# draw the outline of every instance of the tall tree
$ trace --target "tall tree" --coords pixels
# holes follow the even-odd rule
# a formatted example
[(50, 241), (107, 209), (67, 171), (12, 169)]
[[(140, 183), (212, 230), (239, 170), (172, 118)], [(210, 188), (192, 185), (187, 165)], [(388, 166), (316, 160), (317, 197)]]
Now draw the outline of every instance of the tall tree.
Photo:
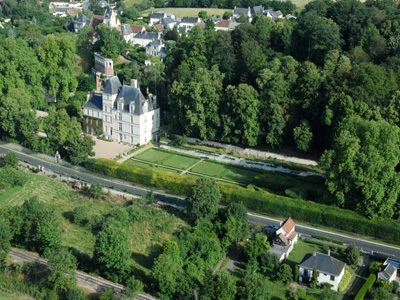
[(0, 219), (0, 264), (4, 261), (8, 254), (11, 250), (11, 242), (10, 244), (13, 235), (10, 228), (9, 224), (6, 223), (5, 220)]
[(344, 207), (357, 210), (361, 214), (370, 218), (382, 217), (389, 218), (394, 215), (394, 206), (397, 200), (400, 189), (399, 174), (395, 171), (400, 159), (400, 151), (398, 145), (400, 141), (400, 132), (398, 127), (392, 126), (385, 121), (368, 121), (358, 117), (350, 117), (344, 121), (339, 131), (338, 136), (333, 142), (332, 149), (325, 152), (321, 159), (321, 163), (327, 173), (327, 188), (335, 204)]
[(73, 254), (65, 248), (61, 247), (52, 251), (49, 256), (50, 274), (48, 279), (53, 285), (55, 290), (61, 290), (66, 291), (76, 285), (76, 277), (77, 261)]

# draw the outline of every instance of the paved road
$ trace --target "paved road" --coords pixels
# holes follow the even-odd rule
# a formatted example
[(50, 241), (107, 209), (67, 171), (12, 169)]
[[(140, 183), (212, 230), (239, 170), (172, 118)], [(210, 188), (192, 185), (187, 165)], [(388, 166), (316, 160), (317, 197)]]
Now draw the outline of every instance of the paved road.
[[(14, 152), (19, 159), (38, 165), (42, 166), (46, 169), (58, 172), (64, 173), (70, 176), (79, 176), (82, 180), (94, 183), (99, 183), (106, 187), (113, 188), (122, 191), (126, 191), (132, 194), (143, 196), (148, 192), (148, 189), (138, 188), (131, 185), (122, 184), (115, 181), (109, 179), (99, 174), (95, 176), (88, 174), (82, 173), (78, 171), (68, 168), (58, 164), (50, 163), (44, 160), (28, 155), (0, 146), (0, 151), (6, 154), (9, 152)], [(159, 201), (170, 203), (180, 206), (185, 207), (185, 202), (183, 199), (154, 192), (154, 197)]]
[[(70, 176), (78, 176), (84, 180), (92, 183), (97, 182), (107, 187), (113, 187), (116, 189), (138, 195), (144, 195), (148, 190), (116, 182), (101, 175), (94, 176), (76, 171), (66, 167), (45, 161), (41, 159), (34, 157), (0, 146), (0, 150), (4, 153), (13, 152), (21, 159), (44, 167), (51, 170), (67, 174)], [(296, 231), (304, 235), (324, 235), (342, 241), (347, 244), (355, 243), (357, 247), (369, 252), (373, 251), (375, 253), (393, 257), (400, 260), (400, 248), (379, 244), (354, 237), (350, 237), (343, 235), (329, 232), (315, 228), (306, 227), (300, 225), (296, 225)], [(185, 208), (185, 203), (184, 199), (173, 196), (163, 195), (165, 194), (154, 193), (155, 198), (160, 201), (180, 206)], [(249, 214), (249, 219), (251, 222), (263, 224), (263, 225), (272, 224), (279, 227), (279, 221), (265, 217), (262, 217)]]

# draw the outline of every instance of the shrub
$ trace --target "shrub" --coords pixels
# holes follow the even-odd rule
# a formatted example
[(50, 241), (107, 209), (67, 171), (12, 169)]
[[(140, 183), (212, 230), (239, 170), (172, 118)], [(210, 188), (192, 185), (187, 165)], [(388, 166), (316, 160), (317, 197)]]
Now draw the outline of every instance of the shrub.
[(372, 287), (376, 280), (376, 275), (372, 274), (370, 274), (368, 278), (362, 287), (357, 294), (354, 299), (357, 300), (363, 300), (366, 294)]
[[(385, 232), (385, 238), (391, 241), (400, 242), (400, 224), (394, 220), (370, 220), (352, 211), (309, 201), (298, 199), (292, 199), (287, 197), (276, 195), (263, 191), (256, 191), (231, 184), (219, 183), (222, 195), (222, 198), (225, 203), (236, 202), (242, 202), (249, 209), (262, 212), (267, 212), (272, 215), (277, 215), (285, 217), (291, 216), (293, 219), (340, 229), (364, 235), (372, 236), (381, 238), (383, 232)], [(195, 180), (188, 177), (153, 169), (145, 169), (129, 164), (120, 164), (114, 161), (103, 159), (90, 159), (84, 164), (88, 170), (108, 176), (114, 177), (141, 184), (168, 190), (173, 193), (181, 195), (187, 194), (191, 186), (194, 184)]]
[(350, 282), (351, 280), (351, 275), (349, 271), (347, 270), (346, 269), (345, 273), (342, 278), (340, 282), (338, 287), (338, 291), (342, 293), (346, 288)]
[(372, 274), (376, 274), (381, 266), (382, 266), (382, 263), (377, 261), (375, 261), (371, 263), (369, 267), (369, 273)]
[(79, 206), (75, 207), (73, 214), (73, 220), (75, 224), (81, 225), (85, 222), (87, 221), (90, 210), (89, 207), (82, 205), (84, 206)]
[(115, 206), (110, 212), (108, 217), (108, 221), (110, 219), (118, 221), (122, 225), (126, 227), (129, 226), (130, 222), (131, 219), (129, 214), (126, 209), (120, 206)]
[(9, 166), (13, 168), (16, 168), (18, 165), (19, 160), (17, 156), (14, 152), (8, 152), (4, 157), (4, 164), (5, 166)]
[(399, 282), (394, 280), (394, 281), (391, 282), (392, 292), (392, 293), (396, 294), (399, 289), (400, 284), (399, 283)]

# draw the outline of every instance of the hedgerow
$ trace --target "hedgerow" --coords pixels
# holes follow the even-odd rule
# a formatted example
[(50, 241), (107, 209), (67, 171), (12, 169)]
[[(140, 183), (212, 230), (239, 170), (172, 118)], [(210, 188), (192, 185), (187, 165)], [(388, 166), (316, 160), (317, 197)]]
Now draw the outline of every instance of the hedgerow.
[[(288, 198), (288, 197), (273, 194), (260, 190), (255, 190), (252, 188), (244, 188), (233, 184), (219, 183), (221, 190), (223, 202), (227, 203), (234, 202), (243, 202), (248, 209), (260, 212), (264, 212), (272, 215), (284, 217), (291, 217), (296, 220), (317, 224), (369, 236), (382, 238), (381, 232), (385, 232), (385, 239), (391, 241), (400, 242), (400, 224), (392, 220), (376, 219), (370, 220), (352, 211), (305, 200)], [(155, 169), (145, 169), (129, 164), (121, 164), (114, 161), (103, 159), (90, 159), (84, 164), (87, 169), (104, 175), (118, 178), (144, 185), (168, 190), (173, 193), (183, 195), (187, 194), (190, 188), (194, 184), (195, 179)]]
[(363, 300), (366, 294), (372, 287), (376, 280), (376, 275), (372, 274), (370, 274), (368, 278), (362, 287), (357, 294), (354, 299), (357, 300)]

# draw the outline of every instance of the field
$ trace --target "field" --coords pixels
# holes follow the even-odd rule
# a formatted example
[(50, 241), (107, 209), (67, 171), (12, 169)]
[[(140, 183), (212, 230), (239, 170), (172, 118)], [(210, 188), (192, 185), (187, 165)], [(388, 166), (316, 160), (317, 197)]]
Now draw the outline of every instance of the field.
[[(222, 17), (224, 13), (224, 12), (229, 11), (233, 12), (233, 10), (231, 9), (206, 8), (183, 8), (168, 7), (164, 8), (155, 8), (142, 11), (142, 16), (148, 16), (153, 12), (169, 12), (173, 13), (177, 17), (175, 18), (190, 17), (197, 17), (199, 12), (202, 11), (206, 11), (208, 16), (218, 15)], [(140, 0), (129, 0), (124, 3), (130, 3), (135, 4), (133, 3)]]
[(0, 300), (34, 300), (34, 298), (28, 295), (22, 293), (16, 292), (9, 292), (1, 290), (0, 291)]
[[(62, 216), (60, 225), (62, 241), (63, 245), (69, 247), (76, 256), (87, 257), (88, 264), (93, 254), (96, 238), (92, 231), (85, 226), (79, 226), (71, 222), (72, 217), (72, 213), (75, 207), (85, 205), (90, 208), (89, 218), (95, 215), (106, 215), (117, 205), (129, 205), (128, 200), (121, 197), (113, 196), (105, 196), (100, 200), (94, 200), (77, 191), (73, 190), (66, 184), (44, 176), (29, 174), (29, 179), (25, 186), (16, 188), (8, 189), (0, 192), (0, 208), (7, 207), (13, 205), (20, 205), (32, 195), (38, 196), (39, 200), (57, 206), (59, 212)], [(135, 276), (144, 280), (149, 273), (153, 263), (154, 257), (160, 253), (162, 242), (184, 225), (186, 227), (186, 222), (181, 219), (175, 210), (172, 214), (166, 210), (133, 204), (137, 210), (137, 220), (131, 224), (128, 230), (130, 236), (132, 255), (132, 266), (135, 271)]]

